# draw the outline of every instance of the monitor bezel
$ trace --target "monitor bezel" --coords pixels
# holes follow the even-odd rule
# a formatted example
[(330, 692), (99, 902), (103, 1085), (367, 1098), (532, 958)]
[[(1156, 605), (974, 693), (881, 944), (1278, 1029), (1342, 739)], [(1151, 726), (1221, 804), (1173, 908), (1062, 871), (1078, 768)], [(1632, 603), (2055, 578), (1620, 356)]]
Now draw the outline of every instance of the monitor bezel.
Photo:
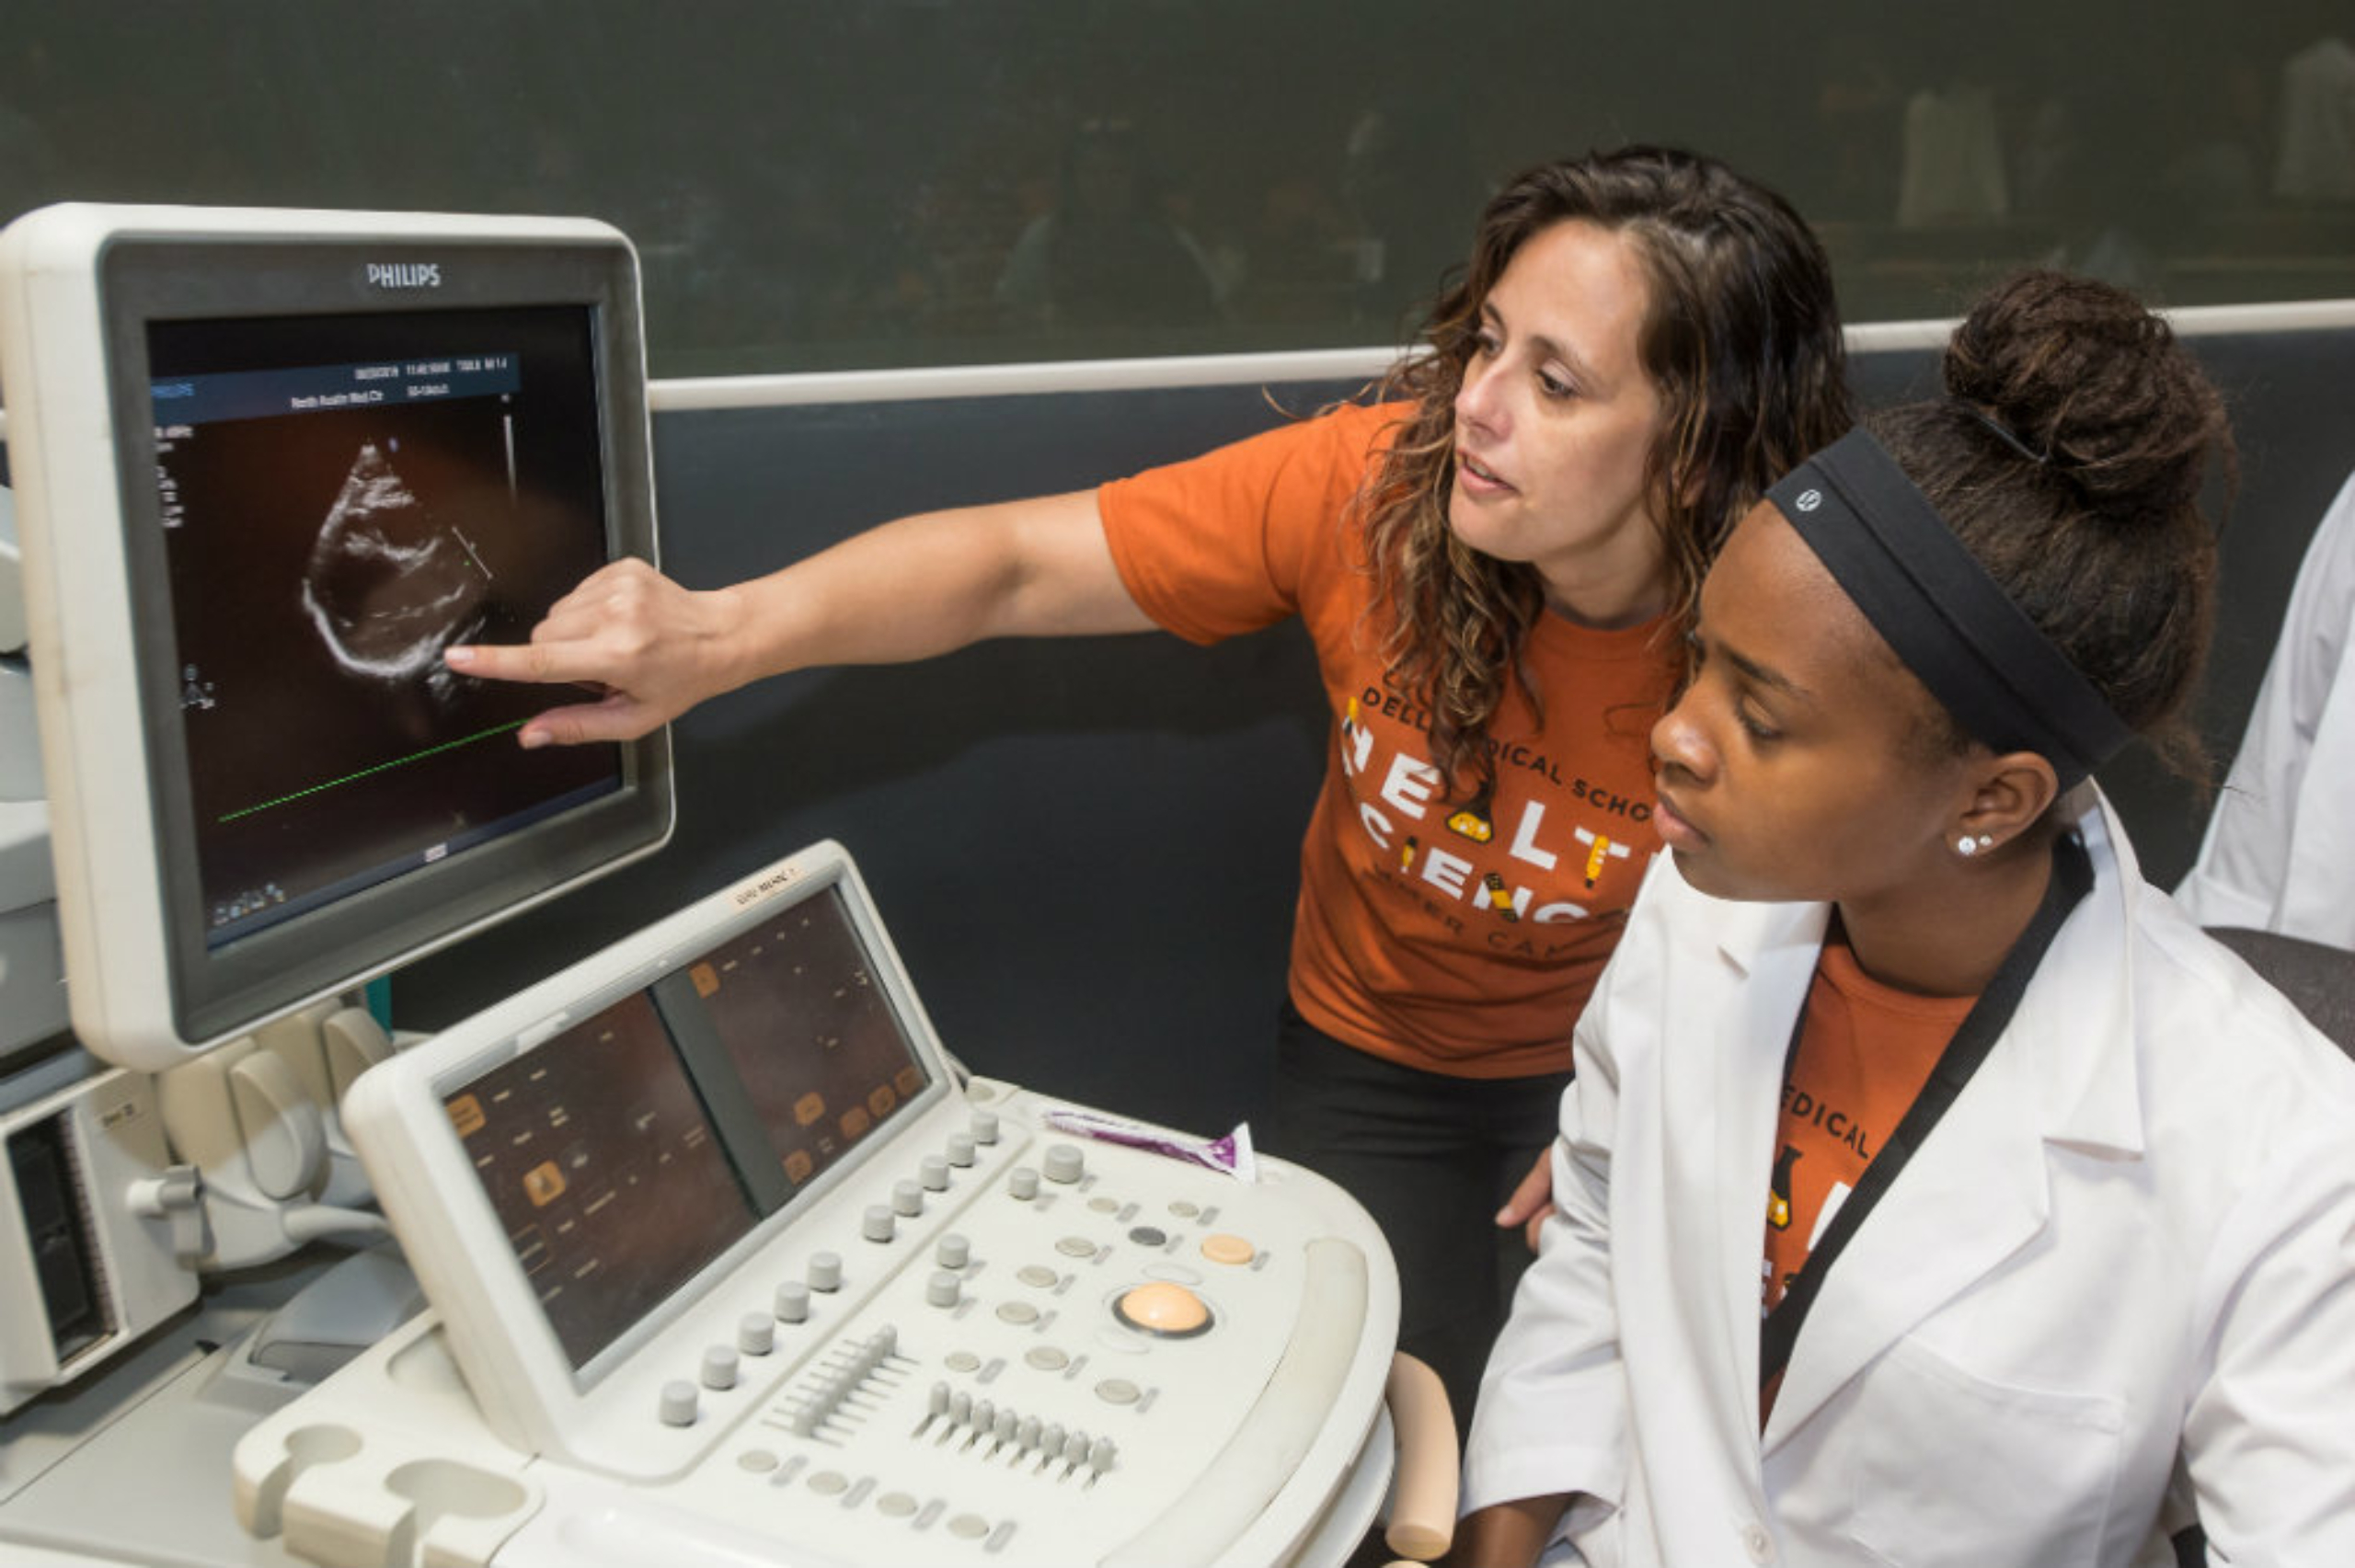
[[(661, 846), (674, 815), (667, 732), (621, 745), (618, 789), (218, 948), (208, 943), (179, 705), (166, 552), (156, 486), (149, 330), (158, 325), (553, 306), (583, 311), (599, 418), (605, 558), (658, 559), (637, 257), (620, 232), (588, 221), (88, 207), (65, 211), (65, 251), (85, 253), (91, 317), (64, 325), (67, 349), (82, 326), (100, 368), (95, 389), (40, 373), (27, 391), (66, 404), (11, 417), (11, 432), (47, 423), (42, 447), (88, 435), (57, 429), (98, 418), (90, 392), (103, 399), (114, 516), (52, 517), (61, 495), (88, 497), (97, 482), (94, 453), (42, 452), (75, 487), (38, 497), (32, 532), (108, 529), (109, 560), (55, 565), (57, 604), (31, 616), (51, 796), (78, 796), (61, 818), (59, 898), (68, 934), (69, 996), (77, 1035), (102, 1058), (150, 1070), (172, 1065), (285, 1012), (375, 978)], [(133, 712), (78, 719), (50, 711), (71, 704), (132, 704)], [(108, 941), (100, 922), (153, 924), (153, 941)], [(31, 290), (52, 246), (28, 242)], [(372, 287), (376, 279), (434, 279), (432, 287)], [(43, 681), (43, 653), (72, 676)], [(96, 775), (133, 767), (131, 786)], [(129, 667), (107, 638), (128, 638)]]

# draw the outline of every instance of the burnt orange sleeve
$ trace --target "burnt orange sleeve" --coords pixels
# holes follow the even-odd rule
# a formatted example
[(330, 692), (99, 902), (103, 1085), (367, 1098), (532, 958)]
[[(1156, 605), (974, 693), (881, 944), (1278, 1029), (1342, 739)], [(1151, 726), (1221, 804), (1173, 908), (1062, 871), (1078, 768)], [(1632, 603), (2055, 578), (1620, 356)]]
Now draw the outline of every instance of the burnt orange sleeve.
[(1350, 406), (1101, 486), (1097, 498), (1112, 555), (1132, 597), (1160, 625), (1194, 642), (1208, 643), (1266, 626), (1299, 612), (1305, 577), (1345, 555), (1354, 559), (1354, 540), (1344, 534), (1348, 515), (1379, 441), (1402, 412), (1397, 407)]

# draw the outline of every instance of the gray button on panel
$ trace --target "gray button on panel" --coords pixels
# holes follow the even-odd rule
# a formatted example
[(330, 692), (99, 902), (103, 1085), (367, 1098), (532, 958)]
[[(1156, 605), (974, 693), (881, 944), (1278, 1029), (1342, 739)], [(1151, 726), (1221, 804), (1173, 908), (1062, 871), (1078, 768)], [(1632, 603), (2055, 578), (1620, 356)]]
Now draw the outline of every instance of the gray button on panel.
[(1085, 1160), (1081, 1149), (1072, 1144), (1053, 1144), (1046, 1148), (1041, 1163), (1046, 1180), (1063, 1185), (1071, 1185), (1079, 1181), (1085, 1172)]
[(737, 1384), (739, 1368), (739, 1355), (733, 1346), (715, 1345), (707, 1347), (703, 1354), (699, 1373), (700, 1380), (706, 1388), (717, 1391), (731, 1389)]
[(969, 1133), (951, 1134), (947, 1140), (947, 1160), (950, 1165), (959, 1168), (969, 1168), (976, 1162), (976, 1150), (974, 1140)]
[(743, 1355), (764, 1356), (772, 1351), (775, 1342), (775, 1320), (773, 1315), (756, 1311), (744, 1314), (739, 1320), (737, 1330), (737, 1347)]
[(738, 1456), (737, 1463), (741, 1470), (754, 1474), (766, 1473), (775, 1470), (779, 1461), (776, 1454), (765, 1449), (754, 1448), (744, 1451)]
[(960, 1514), (950, 1518), (947, 1523), (946, 1528), (953, 1535), (967, 1539), (977, 1539), (988, 1534), (990, 1527), (986, 1521), (972, 1514)]
[(1025, 1300), (1008, 1300), (1000, 1304), (995, 1310), (995, 1314), (1001, 1321), (1017, 1325), (1030, 1325), (1039, 1320), (1040, 1312), (1037, 1307)]
[(890, 1242), (896, 1235), (896, 1220), (892, 1208), (884, 1205), (867, 1205), (864, 1210), (862, 1218), (862, 1234), (868, 1241), (878, 1242)]
[(660, 1419), (667, 1425), (684, 1427), (695, 1423), (699, 1406), (699, 1397), (695, 1385), (684, 1379), (672, 1379), (665, 1383), (661, 1391), (659, 1405)]
[(911, 1218), (920, 1215), (924, 1208), (924, 1190), (915, 1181), (903, 1179), (894, 1183), (891, 1193), (891, 1207), (898, 1216)]
[(820, 1471), (810, 1477), (808, 1483), (810, 1489), (821, 1495), (832, 1496), (839, 1495), (849, 1489), (849, 1479), (835, 1471)]
[(969, 1374), (978, 1369), (982, 1364), (980, 1356), (972, 1352), (960, 1350), (951, 1353), (944, 1358), (944, 1366), (949, 1370), (961, 1374)]
[(1199, 1215), (1200, 1211), (1199, 1205), (1188, 1200), (1174, 1200), (1168, 1206), (1169, 1212), (1179, 1219), (1190, 1219)]
[(962, 1233), (951, 1232), (942, 1236), (936, 1244), (935, 1254), (936, 1263), (944, 1269), (962, 1270), (971, 1260), (971, 1242)]
[(1097, 1213), (1109, 1214), (1117, 1213), (1120, 1207), (1119, 1200), (1107, 1196), (1100, 1196), (1090, 1200), (1089, 1207), (1091, 1210)]
[(1107, 1402), (1118, 1405), (1134, 1404), (1143, 1393), (1137, 1384), (1128, 1379), (1115, 1378), (1104, 1379), (1096, 1386), (1096, 1393)]
[(1035, 1198), (1039, 1189), (1040, 1173), (1034, 1167), (1023, 1166), (1014, 1170), (1008, 1176), (1008, 1192), (1017, 1199), (1026, 1201)]
[(1092, 1258), (1097, 1251), (1096, 1243), (1087, 1238), (1076, 1236), (1067, 1236), (1057, 1242), (1057, 1250), (1065, 1255), (1076, 1258)]
[(1060, 1276), (1055, 1270), (1040, 1265), (1027, 1265), (1017, 1272), (1017, 1280), (1026, 1285), (1040, 1288), (1050, 1288), (1056, 1283)]
[(803, 1322), (809, 1318), (810, 1288), (800, 1281), (789, 1281), (776, 1287), (773, 1296), (772, 1311), (778, 1321), (790, 1323)]
[(810, 1289), (821, 1292), (831, 1292), (840, 1289), (843, 1280), (842, 1261), (839, 1255), (831, 1252), (819, 1252), (811, 1255), (807, 1268), (807, 1280)]
[(1128, 1232), (1129, 1240), (1137, 1245), (1152, 1248), (1157, 1248), (1166, 1245), (1168, 1240), (1167, 1233), (1154, 1226), (1136, 1226)]
[(999, 1118), (994, 1111), (977, 1109), (972, 1116), (971, 1127), (971, 1134), (977, 1143), (986, 1146), (996, 1144), (1000, 1135)]
[(919, 1180), (924, 1187), (932, 1191), (946, 1191), (949, 1184), (949, 1167), (945, 1158), (937, 1154), (923, 1156), (919, 1168)]
[(933, 1272), (925, 1287), (927, 1304), (939, 1308), (954, 1308), (961, 1298), (959, 1281), (955, 1274), (943, 1270)]
[(1069, 1355), (1059, 1348), (1049, 1345), (1034, 1346), (1025, 1353), (1024, 1358), (1027, 1364), (1035, 1369), (1051, 1372), (1060, 1371), (1070, 1364)]
[(876, 1507), (879, 1512), (890, 1518), (905, 1518), (914, 1515), (919, 1505), (916, 1499), (907, 1494), (894, 1491), (883, 1494), (876, 1499)]

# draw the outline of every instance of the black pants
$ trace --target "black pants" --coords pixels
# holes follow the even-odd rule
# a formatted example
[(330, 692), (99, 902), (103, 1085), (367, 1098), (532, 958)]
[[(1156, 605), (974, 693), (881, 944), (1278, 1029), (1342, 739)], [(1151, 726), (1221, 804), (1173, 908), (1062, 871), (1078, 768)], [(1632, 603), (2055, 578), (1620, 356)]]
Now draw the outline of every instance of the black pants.
[(1447, 1389), (1460, 1429), (1467, 1429), (1479, 1378), (1521, 1271), (1531, 1258), (1521, 1230), (1499, 1230), (1493, 1214), (1557, 1134), (1558, 1105), (1568, 1074), (1499, 1080), (1464, 1079), (1405, 1068), (1338, 1042), (1310, 1025), (1287, 1001), (1281, 1013), (1271, 1152), (1317, 1172), (1349, 1191), (1377, 1220), (1396, 1259), (1402, 1291), (1400, 1347), (1430, 1364)]

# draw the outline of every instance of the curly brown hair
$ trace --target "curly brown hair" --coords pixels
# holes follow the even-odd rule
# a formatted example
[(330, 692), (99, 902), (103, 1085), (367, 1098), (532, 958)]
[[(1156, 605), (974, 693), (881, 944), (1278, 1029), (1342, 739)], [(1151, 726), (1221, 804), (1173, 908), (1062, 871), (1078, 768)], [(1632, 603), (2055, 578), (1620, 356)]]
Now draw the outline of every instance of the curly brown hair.
[(1392, 685), (1420, 699), (1433, 762), (1452, 795), (1468, 773), (1476, 795), (1495, 778), (1486, 731), (1514, 684), (1540, 701), (1520, 656), (1544, 609), (1543, 585), (1534, 567), (1486, 555), (1455, 538), (1447, 520), (1455, 454), (1455, 400), (1479, 338), (1481, 308), (1509, 263), (1528, 240), (1563, 222), (1585, 222), (1627, 236), (1647, 282), (1648, 304), (1637, 352), (1664, 412), (1646, 468), (1676, 636), (1691, 620), (1704, 570), (1733, 522), (1787, 468), (1849, 429), (1853, 415), (1830, 266), (1819, 243), (1789, 203), (1716, 160), (1682, 150), (1637, 146), (1542, 165), (1517, 177), (1485, 207), (1468, 264), (1437, 298), (1421, 336), (1424, 347), (1384, 379), (1383, 396), (1414, 403), (1358, 497), (1371, 567), (1389, 618), (1382, 647)]
[[(2223, 397), (2165, 322), (2124, 291), (2087, 279), (2041, 269), (2017, 274), (1981, 299), (1953, 334), (1942, 361), (1946, 398), (1873, 414), (1866, 423), (1957, 535), (2036, 624), (2176, 773), (2204, 784), (2210, 771), (2203, 745), (2185, 716), (2211, 636), (2217, 538), (2200, 501), (2211, 458), (2220, 463), (2228, 494), (2236, 479), (2236, 453)], [(1971, 740), (1942, 712), (1947, 747), (1966, 750)]]

